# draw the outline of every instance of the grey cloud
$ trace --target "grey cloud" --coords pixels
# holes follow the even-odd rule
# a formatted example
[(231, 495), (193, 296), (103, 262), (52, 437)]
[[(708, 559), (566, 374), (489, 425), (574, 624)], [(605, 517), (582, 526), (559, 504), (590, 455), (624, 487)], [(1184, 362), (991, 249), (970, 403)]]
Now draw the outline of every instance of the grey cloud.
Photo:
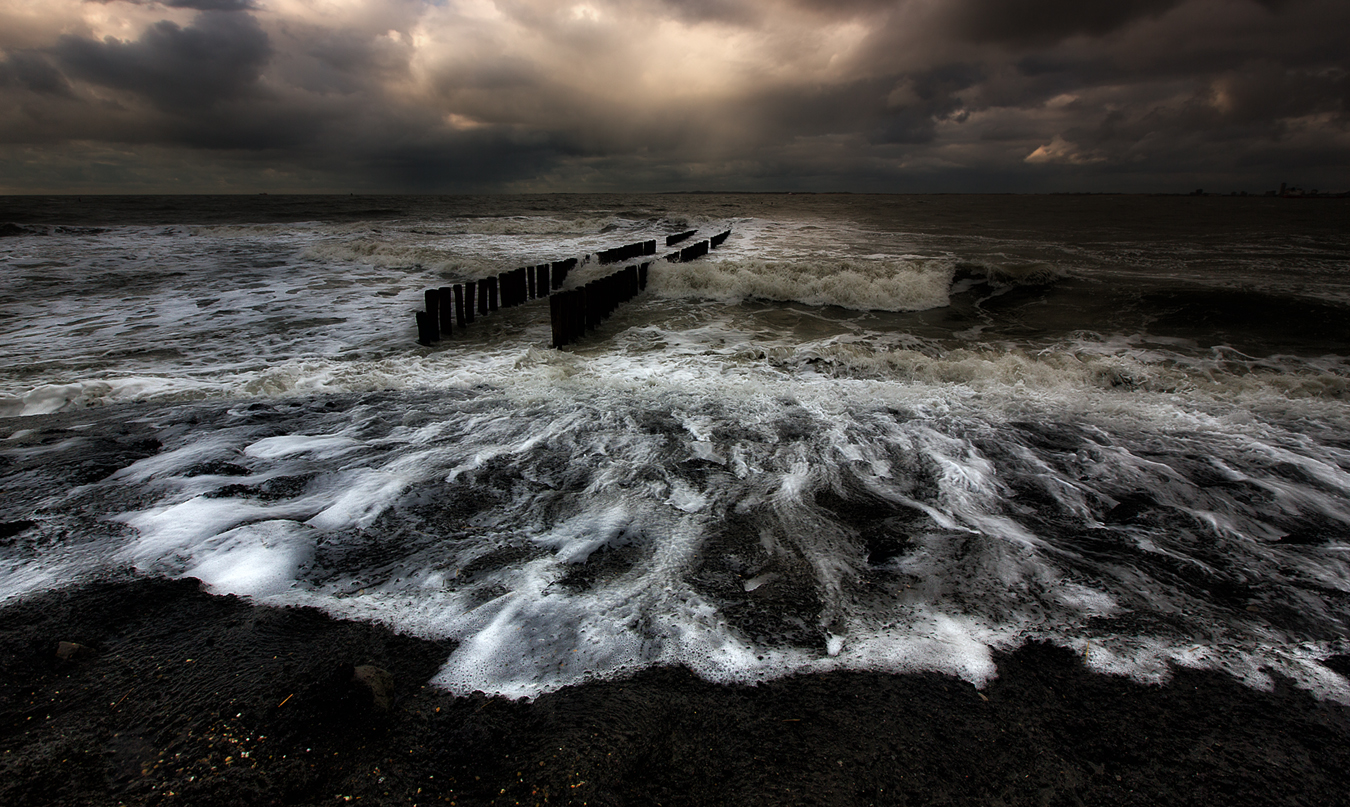
[(125, 90), (144, 96), (164, 110), (201, 108), (245, 93), (256, 83), (271, 53), (267, 36), (251, 15), (204, 11), (186, 29), (166, 20), (152, 25), (136, 42), (123, 42), (110, 38), (100, 41), (71, 36), (63, 36), (52, 52), (67, 73), (94, 84)]
[(31, 52), (18, 52), (10, 55), (6, 61), (0, 63), (0, 86), (14, 85), (35, 93), (69, 97), (71, 93), (71, 87), (63, 74), (54, 67), (44, 55)]
[(936, 131), (936, 122), (933, 115), (922, 109), (903, 109), (883, 116), (872, 132), (869, 141), (875, 144), (926, 144), (934, 139)]
[(931, 142), (935, 138), (938, 122), (947, 119), (964, 120), (968, 114), (963, 101), (955, 94), (974, 86), (985, 77), (980, 66), (963, 63), (955, 63), (905, 75), (898, 80), (897, 92), (903, 95), (880, 114), (878, 124), (871, 134), (871, 142), (879, 144), (919, 144)]
[(254, 9), (258, 7), (250, 0), (164, 0), (164, 5), (175, 8), (195, 9), (201, 11), (237, 11)]
[(85, 2), (92, 2), (106, 5), (112, 2), (124, 2), (139, 5), (189, 9), (201, 11), (234, 11), (253, 10), (259, 8), (253, 0), (85, 0)]
[(447, 138), (404, 143), (383, 147), (363, 157), (362, 168), (373, 181), (420, 191), (435, 191), (449, 187), (464, 189), (490, 189), (509, 182), (530, 178), (553, 168), (566, 152), (548, 139), (523, 142), (497, 132), (490, 131)]
[(793, 6), (810, 10), (818, 14), (834, 16), (856, 16), (866, 14), (874, 14), (891, 10), (904, 5), (907, 0), (789, 0)]
[[(1062, 136), (1084, 154), (1118, 167), (1140, 162), (1175, 170), (1185, 166), (1211, 166), (1299, 160), (1306, 147), (1291, 141), (1292, 120), (1320, 113), (1332, 113), (1342, 133), (1350, 134), (1350, 122), (1346, 116), (1347, 77), (1291, 71), (1265, 61), (1222, 76), (1208, 86), (1193, 93), (1184, 103), (1158, 103), (1127, 108), (1084, 110), (1083, 123), (1067, 128)], [(1326, 161), (1326, 167), (1350, 164), (1350, 155), (1343, 152), (1337, 158)]]
[[(1189, 13), (1144, 29), (1131, 30), (1108, 40), (1077, 40), (1008, 52), (1002, 70), (996, 70), (965, 97), (976, 108), (999, 106), (1034, 108), (1059, 95), (1079, 96), (1109, 93), (1115, 105), (1137, 117), (1160, 102), (1188, 92), (1204, 95), (1213, 87), (1231, 86), (1229, 104), (1247, 109), (1256, 99), (1245, 100), (1254, 92), (1307, 99), (1316, 94), (1333, 106), (1343, 85), (1336, 77), (1350, 72), (1350, 53), (1343, 48), (1341, 31), (1350, 23), (1350, 7), (1310, 2), (1292, 4), (1273, 16), (1248, 0), (1235, 0), (1222, 7), (1231, 16), (1222, 23)], [(1276, 106), (1266, 102), (1256, 114), (1285, 115)], [(1067, 112), (1081, 107), (1063, 106)]]
[(662, 6), (677, 19), (687, 22), (704, 22), (711, 21), (747, 25), (760, 21), (763, 17), (762, 10), (753, 3), (742, 0), (661, 0)]
[[(390, 0), (346, 29), (318, 17), (290, 17), (244, 0), (169, 0), (157, 4), (198, 10), (191, 25), (158, 22), (133, 42), (65, 37), (46, 49), (9, 50), (0, 68), (0, 141), (30, 144), (103, 142), (125, 152), (166, 153), (246, 170), (295, 169), (335, 178), (333, 186), (425, 191), (504, 190), (535, 186), (561, 190), (713, 187), (914, 190), (1178, 189), (1191, 189), (1196, 171), (1233, 177), (1233, 187), (1259, 187), (1241, 175), (1277, 176), (1282, 166), (1306, 165), (1311, 154), (1350, 188), (1350, 59), (1340, 41), (1350, 17), (1345, 0), (1126, 0), (1118, 4), (1070, 3), (1065, 0), (954, 0), (946, 5), (908, 0), (599, 0), (601, 23), (572, 20), (547, 3), (499, 1), (506, 22), (455, 16), (453, 6)], [(572, 67), (594, 76), (597, 55), (634, 51), (655, 24), (672, 19), (718, 24), (686, 31), (696, 47), (731, 24), (746, 45), (739, 57), (776, 52), (777, 63), (734, 65), (732, 79), (703, 98), (656, 88), (639, 99), (566, 75)], [(632, 71), (672, 77), (680, 58), (659, 52), (632, 62)], [(425, 41), (457, 44), (417, 55), (413, 37), (386, 36), (424, 23)], [(838, 54), (812, 49), (830, 19), (857, 23), (831, 30)], [(99, 89), (106, 86), (146, 99), (145, 105)], [(801, 44), (812, 58), (797, 63)], [(833, 54), (828, 69), (812, 66)], [(1024, 159), (1039, 148), (1047, 159)]]
[(909, 79), (914, 92), (919, 98), (941, 109), (949, 109), (955, 103), (952, 98), (953, 94), (974, 86), (985, 78), (985, 70), (977, 64), (965, 63), (953, 63), (910, 74)]
[(376, 89), (381, 81), (408, 74), (410, 50), (381, 37), (380, 41), (356, 31), (319, 31), (307, 39), (303, 53), (309, 59), (298, 59), (292, 53), (290, 62), (280, 71), (287, 81), (312, 92), (352, 94)]
[(959, 36), (978, 43), (1004, 43), (1020, 45), (1049, 44), (1077, 34), (1101, 36), (1143, 17), (1160, 15), (1181, 4), (1185, 0), (1111, 0), (1104, 2), (1077, 0), (961, 0), (947, 13)]
[(1343, 118), (1350, 109), (1346, 102), (1350, 95), (1350, 77), (1345, 72), (1333, 73), (1322, 71), (1289, 70), (1274, 62), (1264, 61), (1250, 64), (1240, 70), (1220, 76), (1208, 94), (1209, 107), (1224, 120), (1247, 122), (1299, 117), (1324, 112), (1335, 113)]
[(803, 12), (815, 17), (837, 20), (876, 16), (904, 6), (908, 0), (783, 0), (779, 2), (765, 2), (761, 0), (656, 0), (663, 11), (673, 17), (687, 23), (713, 22), (744, 26), (755, 26), (767, 21), (793, 17)]

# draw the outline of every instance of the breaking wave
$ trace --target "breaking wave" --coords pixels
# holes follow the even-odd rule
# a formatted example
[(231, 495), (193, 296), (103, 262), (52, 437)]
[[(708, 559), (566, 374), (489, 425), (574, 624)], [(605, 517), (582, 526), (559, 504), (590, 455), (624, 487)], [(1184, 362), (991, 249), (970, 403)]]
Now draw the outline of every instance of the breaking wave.
[(837, 306), (854, 310), (915, 311), (946, 306), (954, 270), (951, 261), (939, 259), (843, 260), (831, 262), (770, 262), (747, 259), (711, 259), (668, 267), (660, 266), (652, 274), (650, 288), (657, 294), (672, 298), (698, 298), (730, 303), (751, 299), (793, 302), (817, 306)]

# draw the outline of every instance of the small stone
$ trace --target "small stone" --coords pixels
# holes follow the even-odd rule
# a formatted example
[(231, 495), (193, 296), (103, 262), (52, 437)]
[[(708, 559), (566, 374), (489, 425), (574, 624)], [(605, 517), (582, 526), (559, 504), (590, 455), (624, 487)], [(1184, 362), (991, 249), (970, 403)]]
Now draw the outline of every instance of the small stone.
[(63, 661), (73, 661), (93, 654), (92, 648), (73, 642), (61, 641), (57, 643), (56, 654), (57, 658)]
[(385, 669), (372, 665), (361, 665), (354, 668), (353, 680), (367, 688), (371, 694), (374, 705), (381, 709), (387, 709), (391, 706), (394, 689), (394, 680), (392, 674)]

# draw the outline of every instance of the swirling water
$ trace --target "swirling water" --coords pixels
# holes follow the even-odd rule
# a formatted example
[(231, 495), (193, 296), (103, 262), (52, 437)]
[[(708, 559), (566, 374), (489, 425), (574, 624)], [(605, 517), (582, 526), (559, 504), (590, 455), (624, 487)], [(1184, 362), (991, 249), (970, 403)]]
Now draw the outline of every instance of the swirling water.
[[(0, 597), (20, 596), (117, 568), (199, 577), (216, 591), (303, 605), (460, 642), (436, 680), (444, 688), (524, 697), (657, 664), (683, 664), (714, 681), (747, 681), (827, 669), (938, 670), (981, 683), (996, 674), (991, 653), (1035, 638), (1074, 648), (1092, 669), (1158, 682), (1174, 664), (1222, 669), (1260, 687), (1276, 672), (1321, 696), (1350, 702), (1350, 683), (1319, 662), (1346, 651), (1350, 595), (1350, 242), (1341, 201), (1146, 197), (654, 196), (451, 198), (295, 197), (5, 200), (0, 248), (0, 394), (3, 519), (18, 532), (0, 544)], [(422, 289), (694, 228), (704, 235), (731, 227), (732, 237), (704, 260), (654, 264), (649, 287), (575, 347), (551, 349), (547, 301), (499, 311), (429, 348), (414, 342)], [(60, 477), (43, 469), (76, 463), (131, 428), (143, 447), (97, 473)], [(608, 270), (590, 263), (568, 277), (569, 287)]]

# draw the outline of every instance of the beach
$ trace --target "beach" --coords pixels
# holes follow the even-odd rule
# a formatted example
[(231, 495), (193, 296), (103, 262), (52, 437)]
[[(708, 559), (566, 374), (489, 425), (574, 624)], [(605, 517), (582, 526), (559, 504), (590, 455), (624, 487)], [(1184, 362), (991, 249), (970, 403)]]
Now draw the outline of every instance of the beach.
[[(334, 620), (309, 609), (276, 609), (205, 594), (194, 580), (103, 580), (0, 611), (4, 655), (2, 796), (9, 804), (407, 804), (895, 804), (1344, 804), (1350, 711), (1278, 682), (1271, 692), (1253, 691), (1221, 673), (1180, 671), (1167, 686), (1147, 686), (1089, 672), (1066, 650), (1033, 644), (998, 659), (999, 677), (982, 690), (948, 676), (841, 673), (786, 678), (751, 687), (708, 684), (680, 668), (656, 668), (624, 680), (565, 688), (528, 703), (481, 696), (453, 697), (427, 684), (449, 649), (443, 644), (414, 640), (371, 625)], [(393, 702), (382, 710), (351, 676), (354, 665), (376, 664), (393, 674)], [(63, 661), (56, 658), (56, 639), (87, 642), (88, 655)]]
[[(568, 804), (1339, 804), (1350, 742), (1350, 337), (1350, 254), (1342, 199), (655, 194), (638, 196), (6, 198), (0, 206), (0, 328), (0, 799), (17, 804), (563, 803)], [(427, 292), (575, 257), (567, 291), (615, 272), (600, 253), (689, 231), (726, 242), (683, 263), (654, 255), (648, 285), (564, 349), (552, 348), (549, 300), (499, 308), (422, 345), (414, 320)]]

